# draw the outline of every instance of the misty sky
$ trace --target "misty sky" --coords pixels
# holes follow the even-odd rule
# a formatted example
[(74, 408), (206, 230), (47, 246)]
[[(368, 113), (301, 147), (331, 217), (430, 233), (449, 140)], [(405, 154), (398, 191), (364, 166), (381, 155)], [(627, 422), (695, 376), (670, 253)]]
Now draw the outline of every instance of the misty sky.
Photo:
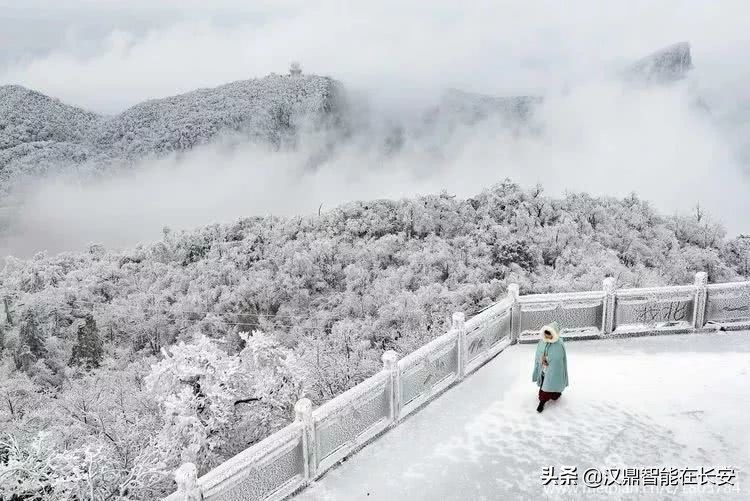
[(416, 93), (448, 86), (493, 93), (533, 92), (553, 89), (611, 71), (658, 48), (684, 39), (692, 42), (696, 69), (706, 87), (730, 86), (739, 92), (750, 71), (743, 61), (750, 47), (747, 25), (750, 9), (744, 1), (644, 1), (602, 2), (590, 0), (568, 2), (563, 9), (557, 1), (433, 1), (428, 3), (413, 1), (352, 2), (268, 0), (245, 2), (212, 1), (74, 0), (63, 2), (33, 0), (2, 2), (0, 21), (0, 77), (3, 82), (22, 83), (67, 101), (99, 111), (114, 112), (142, 100), (285, 70), (291, 60), (300, 60), (307, 71), (335, 76), (351, 85)]
[[(354, 2), (269, 0), (244, 2), (70, 0), (65, 2), (31, 0), (11, 2), (0, 0), (0, 84), (17, 83), (100, 113), (116, 113), (140, 101), (286, 70), (292, 60), (299, 60), (306, 72), (334, 76), (381, 111), (418, 107), (449, 87), (497, 95), (542, 94), (549, 97), (540, 113), (548, 128), (543, 139), (524, 143), (482, 129), (457, 138), (449, 155), (427, 175), (415, 176), (415, 165), (426, 160), (414, 151), (384, 164), (364, 149), (348, 151), (332, 160), (304, 184), (292, 179), (294, 155), (272, 156), (249, 148), (219, 162), (211, 151), (197, 152), (182, 165), (156, 166), (136, 181), (116, 179), (102, 185), (83, 187), (45, 186), (28, 208), (31, 248), (63, 249), (80, 247), (89, 241), (128, 246), (139, 240), (157, 238), (163, 224), (185, 227), (260, 213), (309, 212), (322, 203), (329, 207), (353, 197), (403, 196), (446, 188), (465, 197), (507, 176), (527, 186), (540, 181), (552, 195), (573, 189), (620, 196), (634, 190), (666, 212), (685, 211), (700, 202), (732, 231), (750, 233), (748, 185), (741, 149), (750, 121), (748, 5), (745, 1), (573, 1), (562, 4), (558, 1), (404, 1)], [(610, 80), (624, 65), (677, 41), (690, 41), (695, 69), (688, 80), (675, 89), (625, 93)], [(697, 96), (712, 107), (711, 117), (701, 116), (689, 108)], [(206, 194), (205, 165), (221, 165)], [(110, 231), (111, 221), (126, 214), (129, 228)], [(89, 206), (106, 204), (103, 219), (92, 213)], [(69, 234), (58, 243), (38, 235)], [(132, 204), (144, 197), (162, 198), (159, 202)], [(173, 204), (163, 202), (166, 179)], [(353, 164), (361, 168), (356, 176), (349, 176)]]

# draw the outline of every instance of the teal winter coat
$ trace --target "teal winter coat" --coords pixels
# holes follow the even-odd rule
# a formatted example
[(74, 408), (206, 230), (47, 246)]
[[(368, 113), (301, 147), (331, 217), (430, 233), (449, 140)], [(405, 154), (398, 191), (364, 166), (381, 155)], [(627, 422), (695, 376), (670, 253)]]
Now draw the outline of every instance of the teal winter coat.
[(535, 359), (532, 380), (539, 386), (541, 381), (542, 367), (541, 361), (546, 347), (547, 351), (548, 367), (544, 376), (542, 390), (548, 392), (562, 392), (568, 385), (568, 376), (566, 352), (562, 337), (560, 337), (554, 342), (548, 342), (543, 339), (539, 341), (536, 348)]

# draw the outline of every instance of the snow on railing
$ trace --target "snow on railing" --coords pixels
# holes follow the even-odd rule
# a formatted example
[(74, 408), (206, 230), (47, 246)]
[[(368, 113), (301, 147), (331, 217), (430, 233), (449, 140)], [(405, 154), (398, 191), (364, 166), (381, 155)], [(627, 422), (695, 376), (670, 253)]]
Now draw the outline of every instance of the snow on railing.
[(303, 440), (302, 431), (304, 424), (298, 419), (289, 425), (238, 454), (201, 477), (197, 483), (202, 490), (202, 499), (274, 499), (270, 495), (283, 496), (295, 491), (306, 476), (302, 460)]
[(552, 321), (559, 321), (564, 339), (603, 339), (624, 336), (744, 329), (750, 327), (750, 282), (707, 285), (707, 275), (700, 271), (693, 285), (617, 290), (614, 278), (604, 279), (602, 291), (529, 295), (520, 297), (518, 285), (510, 284), (507, 297), (466, 321), (463, 313), (454, 313), (451, 330), (399, 360), (395, 351), (383, 353), (383, 370), (314, 410), (310, 399), (301, 399), (295, 407), (295, 422), (256, 444), (199, 478), (194, 465), (182, 465), (175, 474), (179, 490), (165, 499), (170, 501), (281, 500), (296, 492), (344, 459), (480, 367), (511, 344), (537, 342), (539, 328)]
[(310, 432), (313, 439), (313, 446), (309, 452), (311, 456), (310, 477), (320, 474), (346, 457), (361, 444), (383, 431), (392, 423), (389, 394), (390, 375), (384, 371), (380, 372), (312, 411), (312, 428)]
[(723, 326), (727, 330), (740, 329), (745, 328), (745, 324), (750, 316), (750, 281), (740, 283), (714, 284), (707, 286), (704, 311), (702, 311), (706, 324)]
[(565, 329), (566, 337), (593, 337), (603, 331), (607, 296), (605, 291), (528, 295), (520, 298), (520, 318), (516, 326), (518, 330), (517, 334), (522, 342), (530, 338), (537, 342), (537, 333), (540, 327), (553, 321), (557, 321)]

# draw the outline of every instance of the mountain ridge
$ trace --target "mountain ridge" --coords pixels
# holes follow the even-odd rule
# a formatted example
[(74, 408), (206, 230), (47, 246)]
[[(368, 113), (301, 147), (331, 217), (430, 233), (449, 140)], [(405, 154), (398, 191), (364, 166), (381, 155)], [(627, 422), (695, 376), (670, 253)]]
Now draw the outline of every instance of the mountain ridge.
[(332, 78), (314, 75), (272, 75), (261, 78), (235, 81), (217, 87), (200, 89), (170, 97), (147, 100), (112, 116), (99, 115), (19, 85), (0, 86), (0, 193), (9, 191), (15, 182), (41, 174), (66, 171), (74, 166), (93, 171), (114, 164), (128, 164), (141, 159), (190, 149), (201, 144), (206, 144), (223, 134), (231, 134), (279, 147), (286, 142), (293, 142), (296, 134), (302, 127), (319, 126), (338, 113), (342, 85)]
[[(262, 143), (276, 149), (295, 146), (300, 131), (332, 127), (340, 137), (347, 137), (357, 132), (351, 128), (352, 113), (345, 113), (347, 105), (344, 84), (330, 77), (304, 74), (294, 71), (287, 75), (272, 74), (265, 77), (234, 81), (216, 87), (202, 88), (173, 96), (146, 100), (110, 117), (91, 112), (19, 85), (0, 86), (0, 198), (10, 193), (16, 185), (41, 175), (71, 172), (104, 172), (114, 166), (124, 167), (143, 159), (189, 150), (223, 136)], [(389, 125), (381, 148), (388, 153), (401, 149), (407, 137), (415, 137), (437, 145), (442, 144), (456, 128), (492, 118), (499, 118), (498, 124), (519, 131), (536, 130), (532, 122), (536, 110), (544, 100), (544, 96), (496, 96), (448, 89), (434, 106), (427, 108), (416, 126), (399, 123)], [(624, 81), (646, 84), (662, 84), (681, 79), (693, 67), (689, 42), (680, 42), (657, 51), (635, 62), (619, 75)], [(329, 150), (335, 145), (327, 144), (323, 148)], [(369, 142), (381, 139), (369, 137)]]

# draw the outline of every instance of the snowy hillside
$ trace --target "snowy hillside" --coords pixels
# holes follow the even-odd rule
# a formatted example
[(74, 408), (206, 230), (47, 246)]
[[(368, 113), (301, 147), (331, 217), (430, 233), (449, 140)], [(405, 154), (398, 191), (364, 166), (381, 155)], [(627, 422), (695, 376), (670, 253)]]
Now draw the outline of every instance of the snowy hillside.
[(627, 69), (624, 75), (627, 79), (637, 81), (652, 83), (666, 83), (682, 79), (693, 68), (689, 42), (682, 42), (662, 49), (636, 62)]
[(55, 99), (17, 85), (0, 86), (0, 151), (5, 151), (21, 145), (40, 142), (71, 143), (84, 143), (91, 130), (101, 119), (98, 115), (65, 104)]
[(309, 125), (320, 125), (322, 121), (335, 118), (340, 85), (331, 78), (309, 75), (282, 76), (272, 75), (264, 78), (234, 82), (215, 88), (198, 90), (169, 98), (151, 100), (137, 105), (114, 117), (103, 117), (62, 103), (57, 100), (19, 86), (0, 86), (0, 192), (27, 176), (64, 171), (74, 166), (87, 171), (175, 151), (182, 151), (229, 133), (238, 135), (244, 139), (261, 141), (278, 147), (285, 141), (292, 141), (300, 128)]
[(212, 89), (202, 89), (169, 98), (148, 101), (137, 105), (106, 122), (91, 138), (96, 147), (131, 158), (177, 150), (184, 150), (207, 142), (223, 132), (236, 132), (250, 138), (265, 141), (278, 146), (286, 136), (291, 136), (305, 118), (322, 119), (336, 108), (337, 83), (332, 79), (318, 76), (286, 76), (273, 75), (260, 79), (235, 82)]

